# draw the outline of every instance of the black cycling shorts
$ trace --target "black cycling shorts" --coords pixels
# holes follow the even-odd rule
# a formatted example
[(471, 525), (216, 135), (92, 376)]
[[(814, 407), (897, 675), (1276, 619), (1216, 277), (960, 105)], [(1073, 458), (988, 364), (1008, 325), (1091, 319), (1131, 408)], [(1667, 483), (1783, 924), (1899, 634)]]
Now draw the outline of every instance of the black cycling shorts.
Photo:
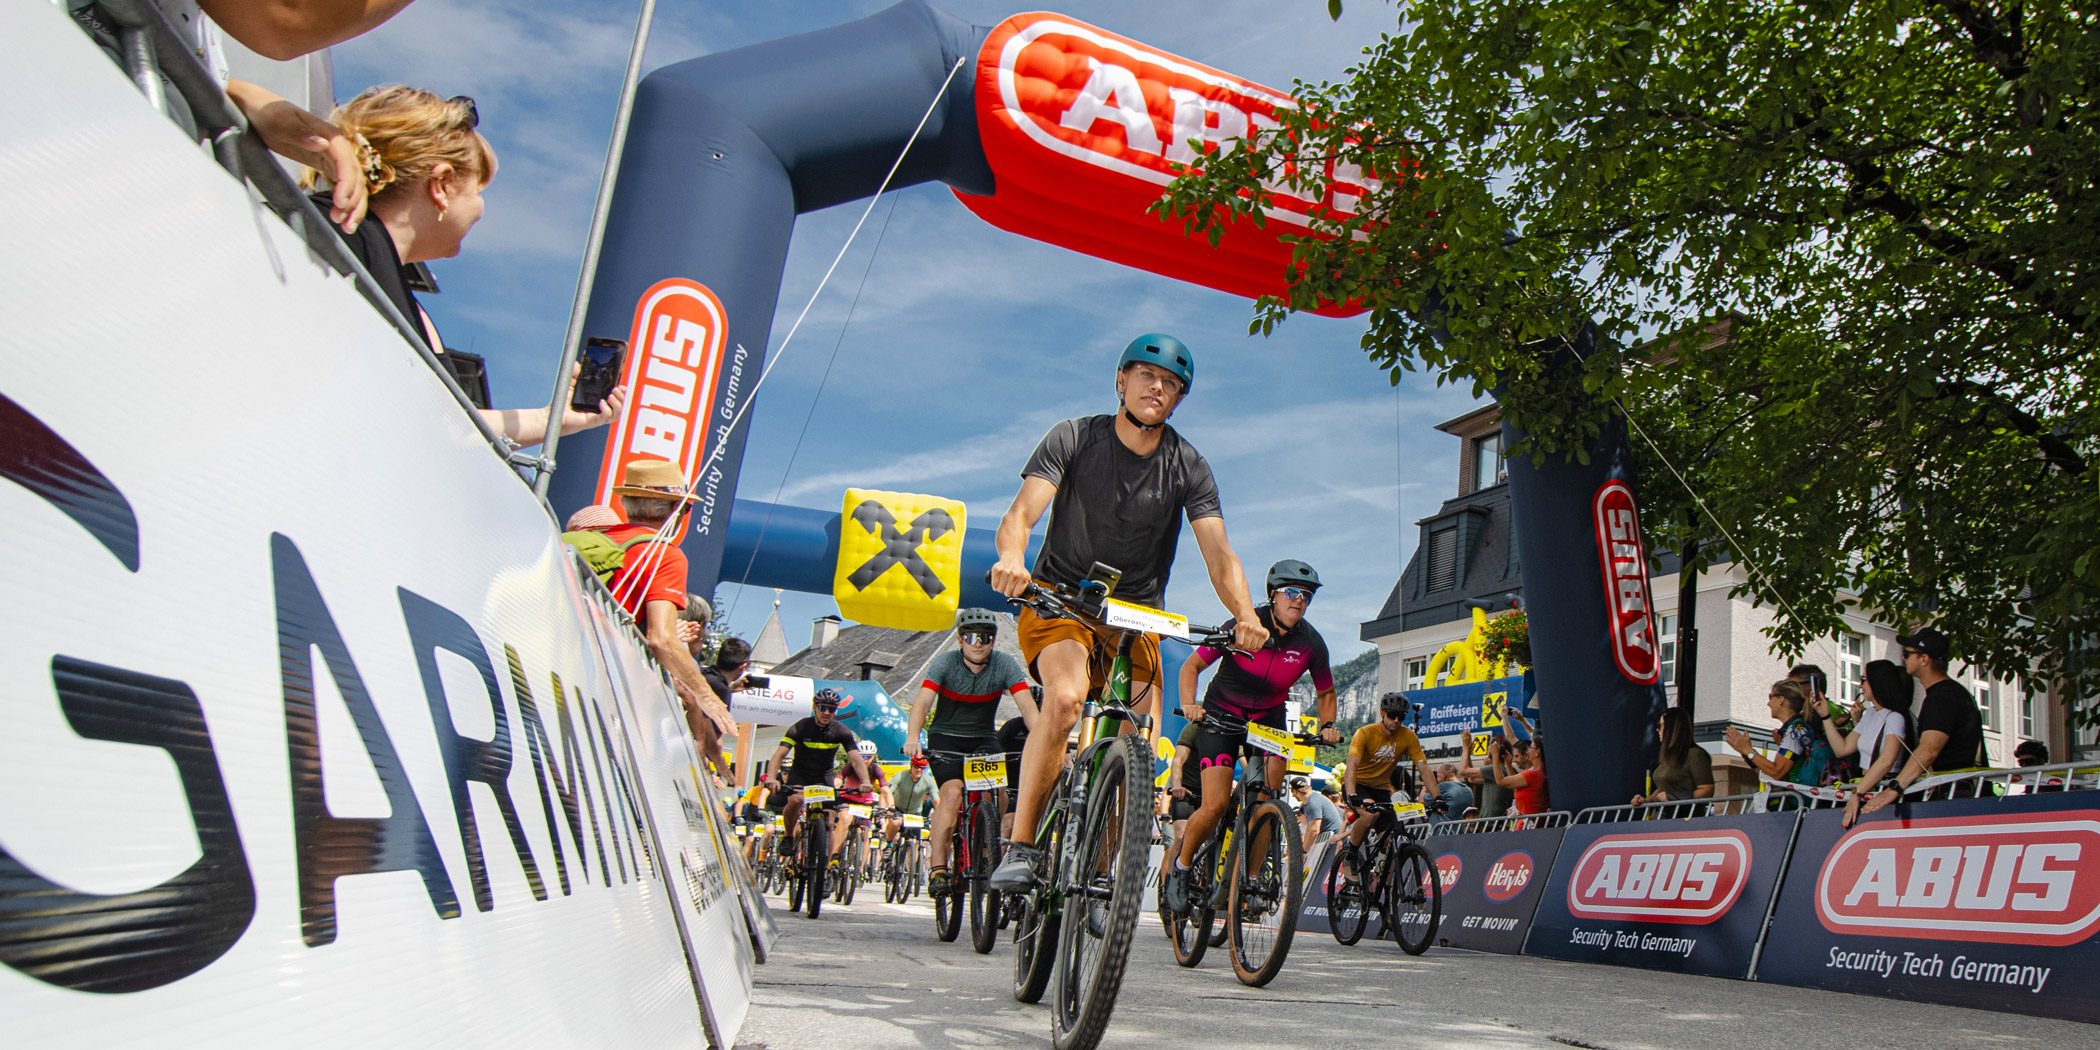
[(1281, 731), (1287, 727), (1285, 707), (1280, 706), (1247, 719), (1218, 705), (1208, 708), (1198, 730), (1191, 757), (1203, 771), (1221, 765), (1229, 770), (1247, 748), (1246, 724), (1251, 722)]
[(1189, 820), (1201, 805), (1201, 797), (1199, 793), (1191, 792), (1185, 796), (1171, 798), (1169, 812), (1170, 819), (1177, 822)]
[(765, 818), (759, 806), (749, 803), (743, 803), (739, 809), (740, 819), (745, 823), (754, 825), (764, 823)]
[(816, 784), (833, 787), (837, 774), (836, 770), (826, 772), (820, 777), (810, 778), (799, 775), (792, 768), (783, 773), (784, 786), (780, 794), (784, 796), (800, 788)]
[[(937, 784), (944, 784), (949, 781), (963, 779), (963, 757), (1002, 752), (997, 739), (994, 735), (969, 736), (929, 733), (927, 740), (929, 763)], [(1018, 762), (1018, 757), (1011, 757), (1009, 762)]]
[(1368, 808), (1384, 813), (1389, 813), (1393, 797), (1393, 788), (1381, 786), (1368, 786), (1359, 784), (1355, 795), (1350, 798), (1351, 805), (1360, 808)]

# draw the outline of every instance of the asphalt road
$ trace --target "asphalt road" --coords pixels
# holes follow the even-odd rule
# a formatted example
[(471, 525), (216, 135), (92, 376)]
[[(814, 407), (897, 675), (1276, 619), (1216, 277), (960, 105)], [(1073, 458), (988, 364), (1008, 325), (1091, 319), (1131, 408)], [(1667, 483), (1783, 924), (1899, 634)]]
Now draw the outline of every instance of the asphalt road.
[[(1157, 920), (1145, 916), (1104, 1048), (1182, 1046), (1197, 1050), (1405, 1048), (1759, 1050), (1937, 1050), (1952, 1047), (2059, 1049), (2100, 1045), (2100, 1026), (1754, 983), (1441, 949), (1410, 959), (1389, 941), (1341, 947), (1323, 932), (1297, 938), (1284, 971), (1265, 989), (1246, 988), (1236, 981), (1218, 948), (1194, 971), (1177, 967)], [(1013, 948), (1003, 940), (988, 957), (972, 952), (967, 925), (956, 943), (938, 943), (924, 898), (904, 905), (882, 904), (878, 885), (848, 908), (827, 903), (817, 921), (785, 913), (785, 899), (772, 898), (781, 935), (770, 961), (757, 968), (753, 1010), (737, 1042), (741, 1050), (871, 1050), (1049, 1046), (1049, 1010), (1012, 1000)]]

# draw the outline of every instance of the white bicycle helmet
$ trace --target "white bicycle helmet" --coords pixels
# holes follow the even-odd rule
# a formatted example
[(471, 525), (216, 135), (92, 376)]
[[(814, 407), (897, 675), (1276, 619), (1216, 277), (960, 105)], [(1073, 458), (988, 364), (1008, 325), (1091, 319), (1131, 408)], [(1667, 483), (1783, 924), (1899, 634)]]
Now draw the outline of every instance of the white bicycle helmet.
[(878, 748), (874, 741), (867, 739), (860, 739), (856, 745), (856, 750), (863, 759), (872, 759), (876, 757)]

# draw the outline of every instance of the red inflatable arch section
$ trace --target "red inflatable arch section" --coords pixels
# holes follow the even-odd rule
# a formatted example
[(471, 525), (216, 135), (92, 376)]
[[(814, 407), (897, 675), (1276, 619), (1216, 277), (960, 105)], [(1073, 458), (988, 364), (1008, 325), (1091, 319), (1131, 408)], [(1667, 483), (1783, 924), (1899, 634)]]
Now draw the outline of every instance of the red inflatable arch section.
[[(1278, 235), (1306, 233), (1313, 216), (1354, 213), (1379, 183), (1352, 163), (1327, 161), (1319, 197), (1310, 200), (1286, 185), (1270, 184), (1275, 202), (1265, 208), (1265, 227), (1243, 219), (1227, 229), (1217, 247), (1147, 210), (1175, 177), (1186, 173), (1202, 155), (1190, 142), (1201, 139), (1203, 152), (1222, 157), (1233, 141), (1276, 125), (1275, 112), (1296, 106), (1286, 94), (1053, 12), (1015, 15), (994, 27), (978, 55), (975, 95), (983, 149), (998, 182), (994, 196), (955, 192), (963, 204), (996, 227), (1094, 256), (1251, 298), (1286, 293), (1291, 248)], [(1363, 312), (1356, 304), (1333, 304), (1316, 312), (1340, 317)]]

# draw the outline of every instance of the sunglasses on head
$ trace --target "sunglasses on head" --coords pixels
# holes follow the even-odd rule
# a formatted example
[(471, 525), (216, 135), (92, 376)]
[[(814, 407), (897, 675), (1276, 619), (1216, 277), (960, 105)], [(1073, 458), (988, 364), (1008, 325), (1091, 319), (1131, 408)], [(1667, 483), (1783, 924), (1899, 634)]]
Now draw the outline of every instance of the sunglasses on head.
[(961, 641), (966, 644), (989, 644), (995, 639), (995, 633), (986, 631), (963, 632), (959, 636)]
[(1309, 602), (1314, 597), (1314, 592), (1309, 589), (1298, 587), (1279, 588), (1278, 594), (1283, 598), (1298, 601)]
[(448, 104), (462, 104), (466, 107), (465, 120), (465, 125), (468, 130), (478, 129), (478, 109), (475, 102), (470, 96), (458, 95), (447, 100)]

